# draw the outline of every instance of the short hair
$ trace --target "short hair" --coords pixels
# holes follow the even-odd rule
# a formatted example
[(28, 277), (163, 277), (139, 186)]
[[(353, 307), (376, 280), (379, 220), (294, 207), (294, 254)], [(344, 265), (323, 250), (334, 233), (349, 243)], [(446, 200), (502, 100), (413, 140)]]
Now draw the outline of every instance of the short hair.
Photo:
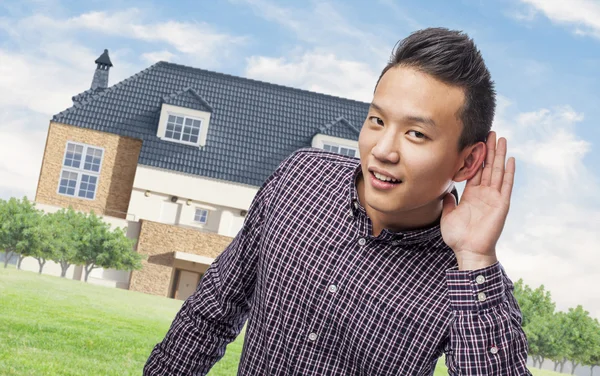
[(447, 84), (459, 87), (464, 89), (465, 103), (456, 115), (463, 122), (463, 128), (459, 141), (459, 151), (480, 141), (485, 141), (491, 128), (494, 116), (496, 103), (496, 95), (493, 82), (489, 71), (480, 52), (471, 38), (463, 32), (441, 28), (427, 28), (413, 33), (398, 43), (393, 52), (389, 62), (383, 70), (378, 80), (377, 84), (388, 70), (397, 66), (413, 67)]

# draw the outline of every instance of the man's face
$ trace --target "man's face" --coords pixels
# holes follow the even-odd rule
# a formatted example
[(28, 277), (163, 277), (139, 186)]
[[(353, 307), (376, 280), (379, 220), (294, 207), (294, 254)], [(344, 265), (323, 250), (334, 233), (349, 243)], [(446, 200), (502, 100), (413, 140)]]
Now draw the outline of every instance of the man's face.
[[(465, 97), (463, 89), (448, 85), (411, 67), (394, 67), (387, 71), (377, 86), (371, 106), (359, 138), (359, 145), (364, 183), (364, 202), (382, 215), (405, 214), (412, 211), (426, 215), (440, 203), (439, 199), (451, 186), (454, 175), (461, 168), (463, 159), (466, 155), (458, 150), (458, 142), (462, 129), (462, 123), (457, 116), (463, 105)], [(393, 178), (398, 181), (386, 182), (382, 180)]]

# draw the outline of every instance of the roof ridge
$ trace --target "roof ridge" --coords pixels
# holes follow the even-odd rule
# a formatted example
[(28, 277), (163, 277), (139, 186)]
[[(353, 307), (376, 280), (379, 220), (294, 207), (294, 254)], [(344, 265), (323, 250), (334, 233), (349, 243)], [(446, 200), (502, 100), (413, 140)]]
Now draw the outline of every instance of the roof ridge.
[(343, 116), (339, 116), (341, 117), (336, 118), (336, 123), (342, 122), (346, 124), (350, 129), (354, 131), (358, 134), (360, 135), (360, 130), (357, 128), (348, 120)]
[(210, 112), (214, 112), (214, 110), (212, 106), (194, 89), (191, 87), (187, 87), (186, 91), (190, 91), (194, 96), (196, 96), (199, 101), (204, 105), (210, 109)]
[(334, 95), (321, 93), (299, 88), (254, 79), (210, 70), (164, 61), (160, 61), (154, 65), (165, 65), (172, 66), (176, 68), (181, 68), (189, 70), (200, 71), (218, 75), (223, 76), (230, 78), (235, 79), (246, 81), (250, 83), (276, 87), (288, 90), (297, 91), (310, 94), (316, 96), (325, 97), (329, 99), (336, 99), (347, 102), (351, 102), (363, 104), (368, 104), (370, 103), (352, 99), (346, 98)]
[(76, 104), (75, 103), (70, 107), (62, 111), (57, 114), (53, 115), (52, 121), (58, 121), (63, 116), (90, 103), (91, 101), (101, 97), (121, 86), (136, 81), (140, 77), (147, 74), (150, 71), (156, 69), (160, 62), (158, 62), (139, 72), (109, 87), (97, 93), (93, 94), (86, 99)]
[(161, 98), (163, 102), (167, 102), (171, 99), (173, 99), (177, 97), (186, 92), (190, 92), (199, 102), (210, 110), (209, 112), (214, 112), (214, 108), (192, 87), (191, 86), (187, 86), (182, 89), (174, 92), (170, 94), (165, 95)]
[(344, 124), (353, 131), (357, 134), (360, 135), (360, 130), (357, 128), (348, 120), (343, 116), (338, 116), (336, 119), (331, 122), (327, 123), (324, 125), (319, 127), (319, 131), (324, 132), (330, 130), (336, 125), (339, 123), (343, 123)]

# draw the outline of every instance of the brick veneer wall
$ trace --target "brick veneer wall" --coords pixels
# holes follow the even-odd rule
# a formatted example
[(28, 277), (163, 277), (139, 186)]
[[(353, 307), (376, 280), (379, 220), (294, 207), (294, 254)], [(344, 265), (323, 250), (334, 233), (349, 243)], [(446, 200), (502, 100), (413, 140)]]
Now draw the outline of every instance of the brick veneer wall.
[[(142, 144), (141, 140), (83, 128), (51, 122), (49, 127), (45, 150), (38, 184), (35, 201), (40, 203), (64, 207), (72, 206), (74, 209), (88, 212), (92, 210), (98, 214), (122, 218), (127, 218), (127, 213), (140, 151)], [(89, 200), (57, 194), (67, 140), (104, 148), (104, 152), (100, 175), (95, 200)]]
[(174, 258), (174, 252), (178, 251), (215, 258), (230, 244), (232, 238), (213, 233), (209, 233), (183, 227), (164, 224), (145, 220), (141, 220), (141, 227), (136, 250), (143, 255), (147, 255), (147, 260), (142, 261), (143, 269), (139, 271), (133, 271), (131, 275), (129, 289), (155, 295), (167, 296), (171, 280)]

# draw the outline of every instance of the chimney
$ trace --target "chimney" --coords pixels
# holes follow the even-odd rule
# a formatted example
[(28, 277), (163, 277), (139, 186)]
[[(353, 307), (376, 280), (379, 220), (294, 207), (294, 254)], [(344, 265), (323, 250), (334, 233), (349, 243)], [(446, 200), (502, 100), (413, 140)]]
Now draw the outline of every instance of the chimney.
[(91, 89), (106, 89), (108, 86), (109, 70), (113, 65), (110, 60), (107, 49), (105, 49), (103, 53), (99, 58), (95, 60), (97, 66), (92, 83)]

